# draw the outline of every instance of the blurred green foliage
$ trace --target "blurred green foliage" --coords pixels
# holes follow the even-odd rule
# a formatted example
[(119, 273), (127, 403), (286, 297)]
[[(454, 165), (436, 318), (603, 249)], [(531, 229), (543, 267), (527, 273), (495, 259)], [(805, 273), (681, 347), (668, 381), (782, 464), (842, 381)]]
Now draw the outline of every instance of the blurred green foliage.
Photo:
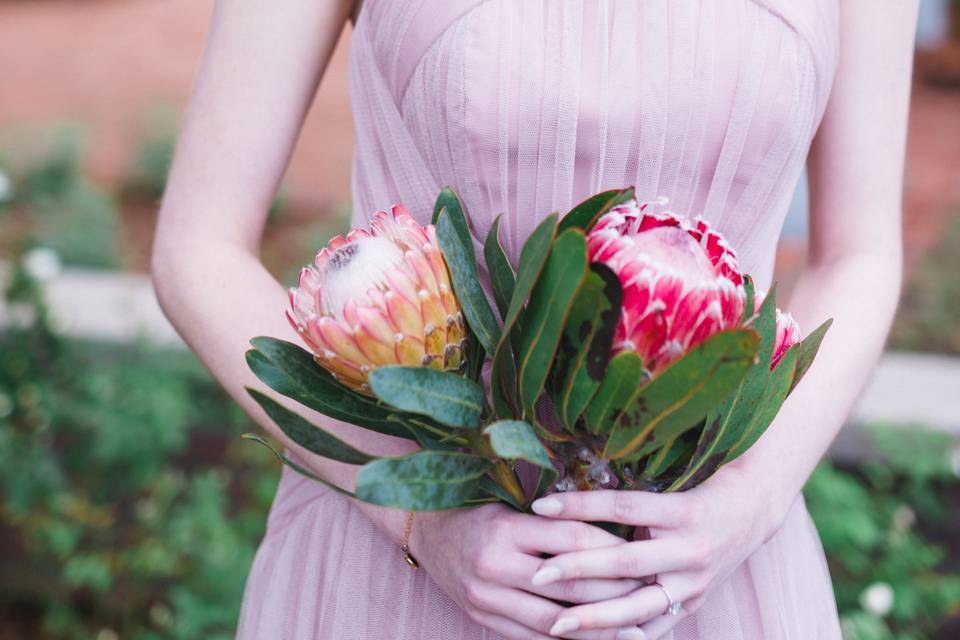
[(6, 293), (17, 323), (0, 334), (0, 548), (4, 549), (0, 585), (0, 632), (13, 625), (20, 637), (159, 639), (232, 638), (246, 574), (265, 524), (265, 514), (276, 485), (277, 469), (265, 456), (236, 437), (251, 425), (188, 352), (156, 350), (145, 345), (121, 346), (62, 340), (50, 330), (36, 286), (26, 271), (16, 269)]
[[(948, 522), (950, 501), (960, 501), (960, 481), (953, 466), (958, 450), (955, 438), (944, 433), (889, 426), (870, 429), (871, 440), (878, 457), (853, 470), (842, 470), (825, 463), (813, 474), (805, 490), (809, 510), (817, 525), (828, 559), (843, 624), (845, 640), (922, 640), (933, 637), (948, 618), (960, 616), (960, 576), (957, 521)], [(955, 546), (951, 551), (932, 539), (936, 537)], [(883, 594), (892, 596), (885, 607)], [(952, 560), (947, 558), (947, 551), (954, 553)]]
[(889, 341), (890, 345), (896, 348), (945, 353), (960, 354), (960, 212), (950, 218), (937, 246), (923, 257), (904, 289)]
[(11, 171), (12, 195), (4, 208), (24, 210), (32, 221), (27, 241), (56, 250), (63, 262), (72, 265), (95, 268), (116, 268), (119, 264), (118, 244), (119, 226), (117, 210), (113, 199), (84, 176), (81, 164), (83, 145), (83, 133), (78, 127), (62, 126), (54, 132), (49, 143), (37, 156), (24, 163), (18, 174)]

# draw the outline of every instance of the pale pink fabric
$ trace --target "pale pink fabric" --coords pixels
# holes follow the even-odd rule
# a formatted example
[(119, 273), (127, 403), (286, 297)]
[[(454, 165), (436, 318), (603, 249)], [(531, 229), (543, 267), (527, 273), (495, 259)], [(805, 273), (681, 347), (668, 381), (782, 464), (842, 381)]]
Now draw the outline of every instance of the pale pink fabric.
[[(503, 211), (502, 241), (513, 260), (532, 226), (553, 210), (564, 211), (594, 191), (636, 184), (640, 198), (669, 197), (672, 210), (701, 214), (722, 231), (739, 252), (740, 265), (765, 289), (770, 285), (776, 244), (792, 193), (828, 97), (837, 58), (837, 0), (366, 0), (352, 38), (350, 75), (356, 135), (353, 182), (354, 225), (364, 224), (369, 213), (400, 201), (426, 224), (439, 188), (452, 184), (464, 198), (476, 237), (483, 237), (495, 216)], [(491, 640), (499, 636), (477, 626), (421, 571), (410, 571), (397, 549), (351, 502), (285, 470), (262, 543), (248, 581), (238, 636), (245, 639)], [(712, 593), (704, 607), (676, 628), (672, 640), (807, 640), (840, 638), (832, 590), (820, 542), (800, 497), (779, 532)]]

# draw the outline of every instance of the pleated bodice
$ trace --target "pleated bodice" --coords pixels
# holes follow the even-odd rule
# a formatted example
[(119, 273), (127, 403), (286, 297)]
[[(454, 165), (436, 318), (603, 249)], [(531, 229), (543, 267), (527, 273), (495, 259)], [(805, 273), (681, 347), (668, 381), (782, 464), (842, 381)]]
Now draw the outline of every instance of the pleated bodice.
[(836, 0), (444, 0), (366, 0), (352, 41), (350, 74), (356, 134), (353, 182), (354, 222), (361, 225), (372, 211), (400, 201), (425, 221), (439, 187), (454, 185), (464, 199), (477, 236), (482, 239), (496, 215), (504, 212), (503, 243), (514, 258), (531, 228), (550, 211), (564, 211), (594, 192), (635, 184), (640, 199), (668, 198), (671, 210), (704, 217), (723, 231), (741, 256), (741, 266), (765, 286), (771, 275), (776, 241), (828, 96), (836, 63)]

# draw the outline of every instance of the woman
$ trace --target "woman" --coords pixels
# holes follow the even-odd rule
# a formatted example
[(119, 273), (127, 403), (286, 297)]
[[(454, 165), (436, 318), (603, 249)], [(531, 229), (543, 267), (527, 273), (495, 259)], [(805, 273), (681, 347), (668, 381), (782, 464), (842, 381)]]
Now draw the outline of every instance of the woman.
[[(701, 214), (724, 233), (762, 289), (770, 286), (776, 243), (793, 189), (809, 154), (811, 199), (809, 259), (787, 307), (807, 331), (829, 315), (836, 319), (814, 366), (758, 446), (696, 489), (679, 495), (597, 492), (564, 494), (537, 502), (538, 516), (515, 514), (502, 507), (416, 515), (408, 532), (406, 514), (351, 501), (285, 471), (246, 590), (239, 637), (298, 639), (658, 638), (727, 640), (839, 638), (837, 616), (822, 550), (800, 494), (803, 483), (834, 437), (880, 352), (895, 308), (900, 280), (900, 201), (916, 0), (878, 5), (871, 0), (602, 0), (591, 2), (532, 0), (367, 0), (361, 10), (346, 0), (219, 1), (162, 208), (154, 255), (154, 274), (160, 301), (173, 323), (227, 390), (274, 436), (318, 474), (351, 488), (356, 468), (316, 458), (288, 441), (247, 397), (243, 386), (258, 384), (242, 361), (250, 336), (271, 335), (295, 339), (282, 316), (287, 296), (256, 258), (265, 218), (307, 108), (344, 23), (352, 16), (351, 87), (356, 135), (353, 183), (353, 225), (363, 225), (370, 212), (400, 201), (424, 223), (439, 187), (454, 184), (465, 200), (477, 238), (484, 236), (496, 213), (506, 213), (501, 236), (514, 261), (527, 232), (551, 210), (563, 211), (592, 192), (633, 183), (643, 198), (669, 197), (673, 210)], [(380, 455), (407, 452), (410, 444), (322, 419), (344, 439)], [(649, 527), (650, 539), (624, 543), (585, 522), (607, 520)], [(399, 549), (406, 538), (424, 570), (410, 570)]]

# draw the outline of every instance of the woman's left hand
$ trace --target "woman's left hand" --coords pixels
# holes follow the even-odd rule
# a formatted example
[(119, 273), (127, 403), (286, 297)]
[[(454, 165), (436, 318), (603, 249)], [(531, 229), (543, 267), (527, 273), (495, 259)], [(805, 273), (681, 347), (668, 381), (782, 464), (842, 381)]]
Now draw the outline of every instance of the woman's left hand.
[[(652, 640), (665, 634), (685, 616), (697, 610), (712, 587), (722, 581), (779, 528), (788, 507), (772, 504), (756, 481), (734, 466), (726, 466), (697, 488), (681, 493), (659, 494), (637, 491), (595, 491), (552, 494), (533, 503), (533, 510), (539, 515), (557, 519), (613, 522), (648, 528), (650, 538), (608, 548), (566, 553), (544, 560), (533, 579), (534, 586), (562, 580), (585, 578), (641, 578), (651, 583), (626, 596), (601, 602), (570, 607), (559, 613), (551, 631), (552, 636), (566, 636), (579, 630), (618, 629), (616, 640)], [(668, 593), (671, 600), (682, 603), (678, 615), (670, 615)]]

